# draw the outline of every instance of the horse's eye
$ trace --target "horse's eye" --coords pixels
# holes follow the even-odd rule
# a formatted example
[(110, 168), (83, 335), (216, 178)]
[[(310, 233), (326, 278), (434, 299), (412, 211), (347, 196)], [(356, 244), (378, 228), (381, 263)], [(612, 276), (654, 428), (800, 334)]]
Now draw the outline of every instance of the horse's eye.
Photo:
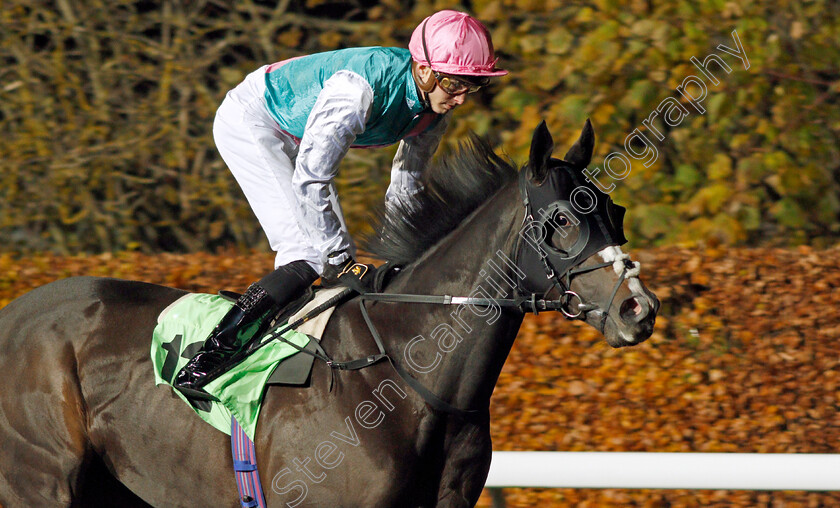
[(547, 229), (547, 238), (549, 245), (559, 252), (564, 255), (571, 246), (575, 245), (579, 237), (579, 229), (566, 212), (557, 209), (549, 222), (548, 220), (545, 225)]

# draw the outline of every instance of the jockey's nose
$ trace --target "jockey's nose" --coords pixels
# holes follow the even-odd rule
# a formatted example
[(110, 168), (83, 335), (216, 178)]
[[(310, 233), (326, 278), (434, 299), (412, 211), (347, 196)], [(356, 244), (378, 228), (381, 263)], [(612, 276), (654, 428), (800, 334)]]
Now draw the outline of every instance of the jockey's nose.
[(462, 105), (465, 101), (466, 97), (466, 94), (462, 94), (454, 96), (452, 102), (453, 102), (458, 105)]

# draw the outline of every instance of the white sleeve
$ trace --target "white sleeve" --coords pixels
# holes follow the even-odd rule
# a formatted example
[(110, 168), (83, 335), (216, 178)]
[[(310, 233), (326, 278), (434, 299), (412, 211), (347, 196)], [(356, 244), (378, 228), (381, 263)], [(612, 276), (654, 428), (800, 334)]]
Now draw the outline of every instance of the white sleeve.
[[(339, 71), (326, 81), (308, 118), (301, 141), (291, 185), (299, 203), (296, 212), (299, 224), (312, 245), (321, 255), (321, 261), (326, 265), (328, 254), (349, 249), (353, 242), (339, 215), (342, 211), (334, 209), (329, 199), (333, 181), (341, 161), (358, 135), (364, 131), (366, 121), (370, 114), (373, 101), (373, 89), (363, 77), (350, 71)], [(349, 258), (349, 253), (329, 260), (337, 264)]]
[(420, 190), (419, 178), (430, 162), (450, 121), (450, 115), (445, 114), (433, 128), (416, 136), (402, 140), (393, 161), (390, 184), (386, 192), (386, 201), (389, 205), (395, 201), (404, 202)]

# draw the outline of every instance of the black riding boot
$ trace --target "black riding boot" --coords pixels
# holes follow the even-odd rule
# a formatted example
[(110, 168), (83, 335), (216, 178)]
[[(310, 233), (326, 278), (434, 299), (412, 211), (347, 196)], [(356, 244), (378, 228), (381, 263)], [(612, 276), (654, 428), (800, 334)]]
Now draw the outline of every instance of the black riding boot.
[(287, 305), (299, 297), (317, 277), (317, 273), (304, 261), (297, 261), (280, 267), (249, 287), (217, 325), (205, 341), (201, 349), (179, 372), (172, 385), (188, 396), (196, 398), (209, 398), (208, 394), (201, 388), (242, 359), (241, 355), (254, 340), (258, 340), (268, 327), (272, 318)]

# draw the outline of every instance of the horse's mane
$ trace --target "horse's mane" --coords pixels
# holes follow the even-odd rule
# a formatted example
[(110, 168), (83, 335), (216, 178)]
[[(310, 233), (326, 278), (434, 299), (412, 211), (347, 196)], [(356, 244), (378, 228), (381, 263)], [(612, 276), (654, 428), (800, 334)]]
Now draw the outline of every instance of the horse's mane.
[(374, 256), (398, 265), (405, 265), (417, 259), (428, 249), (453, 230), (471, 213), (517, 175), (518, 170), (512, 163), (496, 154), (486, 139), (471, 133), (469, 142), (459, 144), (457, 151), (443, 155), (424, 172), (421, 178), (422, 188), (409, 202), (380, 207), (372, 219), (373, 233), (365, 236), (362, 245), (363, 249)]

